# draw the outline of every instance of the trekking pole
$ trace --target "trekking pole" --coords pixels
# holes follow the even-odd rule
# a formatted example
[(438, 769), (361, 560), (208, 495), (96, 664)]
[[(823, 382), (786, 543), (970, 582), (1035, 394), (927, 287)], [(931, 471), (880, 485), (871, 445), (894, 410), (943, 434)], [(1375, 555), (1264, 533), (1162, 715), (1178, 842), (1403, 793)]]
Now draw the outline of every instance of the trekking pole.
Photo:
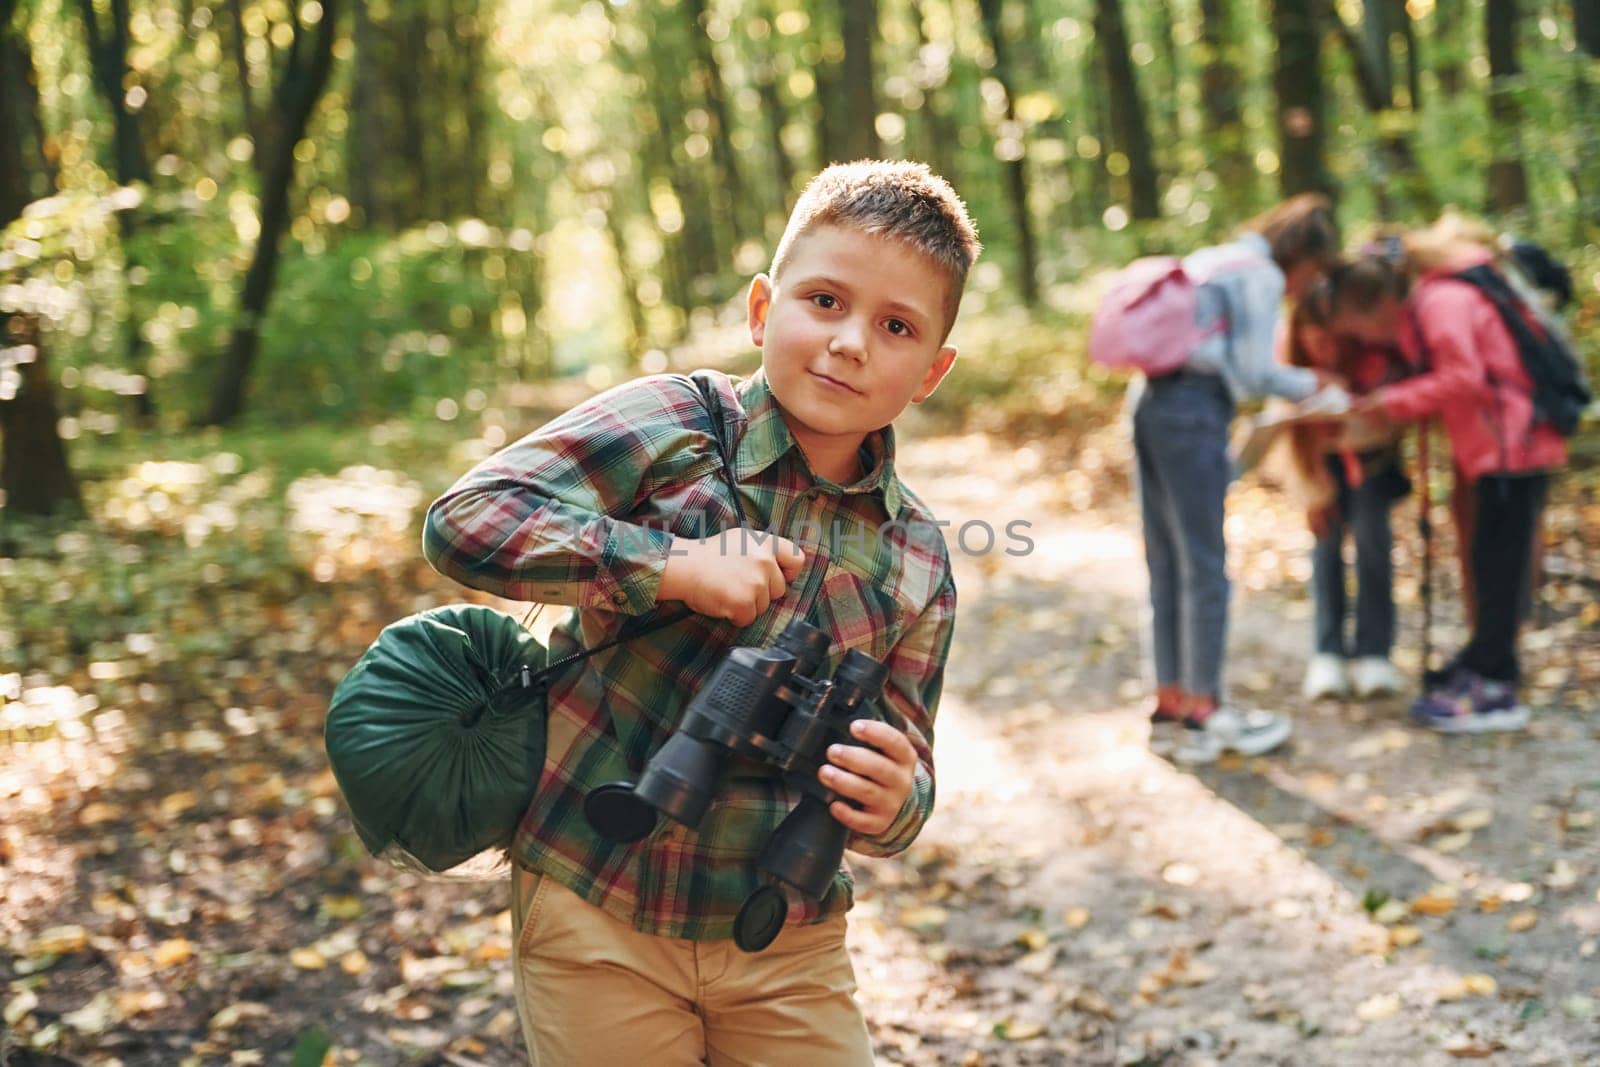
[(1431, 657), (1432, 584), (1432, 540), (1429, 438), (1430, 421), (1425, 419), (1419, 423), (1418, 434), (1419, 496), (1418, 529), (1422, 542), (1422, 569), (1421, 590), (1422, 618), (1420, 675), (1422, 684), (1426, 689)]

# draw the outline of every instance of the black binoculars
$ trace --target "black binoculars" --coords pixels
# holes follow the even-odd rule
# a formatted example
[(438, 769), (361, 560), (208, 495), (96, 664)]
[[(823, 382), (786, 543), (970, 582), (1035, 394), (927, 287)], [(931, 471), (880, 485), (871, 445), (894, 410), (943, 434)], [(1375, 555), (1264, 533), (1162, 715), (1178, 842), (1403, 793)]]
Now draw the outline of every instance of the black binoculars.
[(585, 815), (597, 832), (616, 841), (636, 841), (652, 832), (659, 813), (694, 829), (710, 806), (729, 756), (738, 753), (775, 767), (802, 797), (760, 852), (757, 870), (769, 880), (746, 899), (735, 921), (735, 942), (744, 952), (763, 950), (778, 934), (786, 920), (787, 902), (778, 882), (816, 899), (825, 895), (839, 867), (849, 832), (828, 810), (837, 796), (816, 777), (831, 743), (850, 743), (849, 723), (866, 715), (865, 704), (880, 697), (888, 668), (860, 651), (849, 650), (831, 679), (815, 677), (831, 646), (827, 633), (798, 620), (790, 624), (771, 648), (740, 646), (729, 651), (710, 678), (687, 704), (677, 730), (648, 762), (637, 783), (613, 782), (593, 790), (585, 801)]

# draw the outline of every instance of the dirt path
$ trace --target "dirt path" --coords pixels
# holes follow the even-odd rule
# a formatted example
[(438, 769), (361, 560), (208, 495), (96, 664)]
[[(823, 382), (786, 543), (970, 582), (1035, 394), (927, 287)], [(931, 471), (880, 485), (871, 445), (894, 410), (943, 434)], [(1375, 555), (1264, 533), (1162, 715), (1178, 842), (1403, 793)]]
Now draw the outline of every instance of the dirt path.
[[(1294, 713), (1298, 733), (1287, 752), (1189, 773), (1156, 756), (1136, 705), (1142, 564), (1129, 505), (1070, 471), (1033, 470), (1017, 481), (975, 476), (1003, 463), (985, 438), (931, 440), (905, 455), (905, 474), (955, 530), (968, 520), (1030, 519), (1038, 549), (1025, 558), (958, 556), (961, 620), (936, 746), (940, 788), (938, 814), (902, 863), (867, 862), (855, 943), (865, 998), (885, 1062), (911, 1064), (1438, 1064), (1472, 1057), (1505, 1064), (1574, 1064), (1600, 1061), (1596, 809), (1600, 807), (1600, 724), (1593, 707), (1542, 714), (1527, 738), (1445, 739), (1404, 725), (1402, 701), (1308, 706), (1296, 696), (1310, 628), (1302, 584), (1263, 580), (1298, 567), (1294, 516), (1272, 513), (1270, 500), (1248, 500), (1256, 524), (1229, 527), (1237, 557), (1232, 687), (1244, 699)], [(1569, 671), (1571, 633), (1533, 634), (1534, 673)], [(1075, 510), (1063, 505), (1078, 496), (1099, 506)]]
[[(1559, 700), (1526, 737), (1448, 741), (1404, 726), (1401, 704), (1304, 706), (1296, 693), (1307, 631), (1299, 525), (1269, 496), (1245, 490), (1229, 537), (1238, 551), (1234, 686), (1242, 696), (1295, 713), (1296, 742), (1282, 755), (1189, 773), (1154, 755), (1136, 706), (1142, 571), (1115, 438), (1085, 449), (1071, 462), (975, 436), (915, 438), (901, 452), (905, 475), (959, 536), (966, 521), (1030, 521), (1031, 554), (956, 555), (963, 604), (937, 739), (939, 809), (923, 837), (900, 860), (855, 862), (862, 884), (851, 937), (862, 993), (884, 1064), (1436, 1064), (1473, 1056), (1508, 1065), (1600, 1062), (1600, 854), (1594, 830), (1600, 795), (1596, 636), (1568, 621), (1530, 636), (1534, 677)], [(509, 971), (510, 924), (501, 887), (421, 882), (370, 862), (353, 843), (318, 741), (328, 690), (381, 622), (461, 594), (417, 565), (296, 591), (291, 612), (259, 619), (249, 601), (217, 601), (217, 649), (178, 668), (156, 655), (140, 675), (38, 691), (10, 711), (55, 715), (49, 731), (13, 730), (0, 753), (0, 970), (0, 1064), (283, 1065), (319, 1033), (333, 1046), (325, 1063), (457, 1067), (520, 1062)]]

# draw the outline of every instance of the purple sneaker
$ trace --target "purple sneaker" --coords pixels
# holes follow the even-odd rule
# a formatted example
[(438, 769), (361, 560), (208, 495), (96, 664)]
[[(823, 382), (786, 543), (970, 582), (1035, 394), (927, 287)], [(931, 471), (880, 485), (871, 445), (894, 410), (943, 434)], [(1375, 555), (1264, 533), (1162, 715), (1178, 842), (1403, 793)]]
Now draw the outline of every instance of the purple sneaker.
[(1412, 704), (1410, 711), (1413, 722), (1442, 733), (1477, 733), (1520, 730), (1526, 726), (1530, 717), (1529, 708), (1518, 702), (1515, 686), (1509, 683), (1488, 679), (1461, 667), (1448, 682), (1426, 693)]

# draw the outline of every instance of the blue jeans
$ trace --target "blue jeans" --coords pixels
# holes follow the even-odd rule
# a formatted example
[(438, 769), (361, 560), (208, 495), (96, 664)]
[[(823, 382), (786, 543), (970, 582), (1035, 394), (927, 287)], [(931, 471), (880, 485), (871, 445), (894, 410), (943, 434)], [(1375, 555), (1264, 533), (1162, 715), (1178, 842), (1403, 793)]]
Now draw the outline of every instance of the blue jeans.
[[(1396, 610), (1392, 593), (1392, 538), (1390, 513), (1395, 501), (1409, 492), (1409, 485), (1396, 466), (1381, 464), (1371, 469), (1360, 485), (1352, 488), (1340, 456), (1325, 458), (1336, 487), (1335, 508), (1326, 531), (1316, 542), (1312, 552), (1312, 589), (1315, 652), (1342, 657), (1388, 657), (1393, 644), (1396, 625)], [(1350, 643), (1347, 632), (1348, 603), (1343, 548), (1347, 530), (1354, 535), (1356, 584), (1354, 644)]]
[(1215, 375), (1186, 370), (1148, 381), (1133, 413), (1137, 484), (1143, 523), (1146, 560), (1150, 575), (1151, 646), (1156, 684), (1220, 698), (1230, 589), (1226, 571), (1223, 508), (1233, 469), (1228, 455), (1228, 429), (1235, 408), (1222, 380)]

